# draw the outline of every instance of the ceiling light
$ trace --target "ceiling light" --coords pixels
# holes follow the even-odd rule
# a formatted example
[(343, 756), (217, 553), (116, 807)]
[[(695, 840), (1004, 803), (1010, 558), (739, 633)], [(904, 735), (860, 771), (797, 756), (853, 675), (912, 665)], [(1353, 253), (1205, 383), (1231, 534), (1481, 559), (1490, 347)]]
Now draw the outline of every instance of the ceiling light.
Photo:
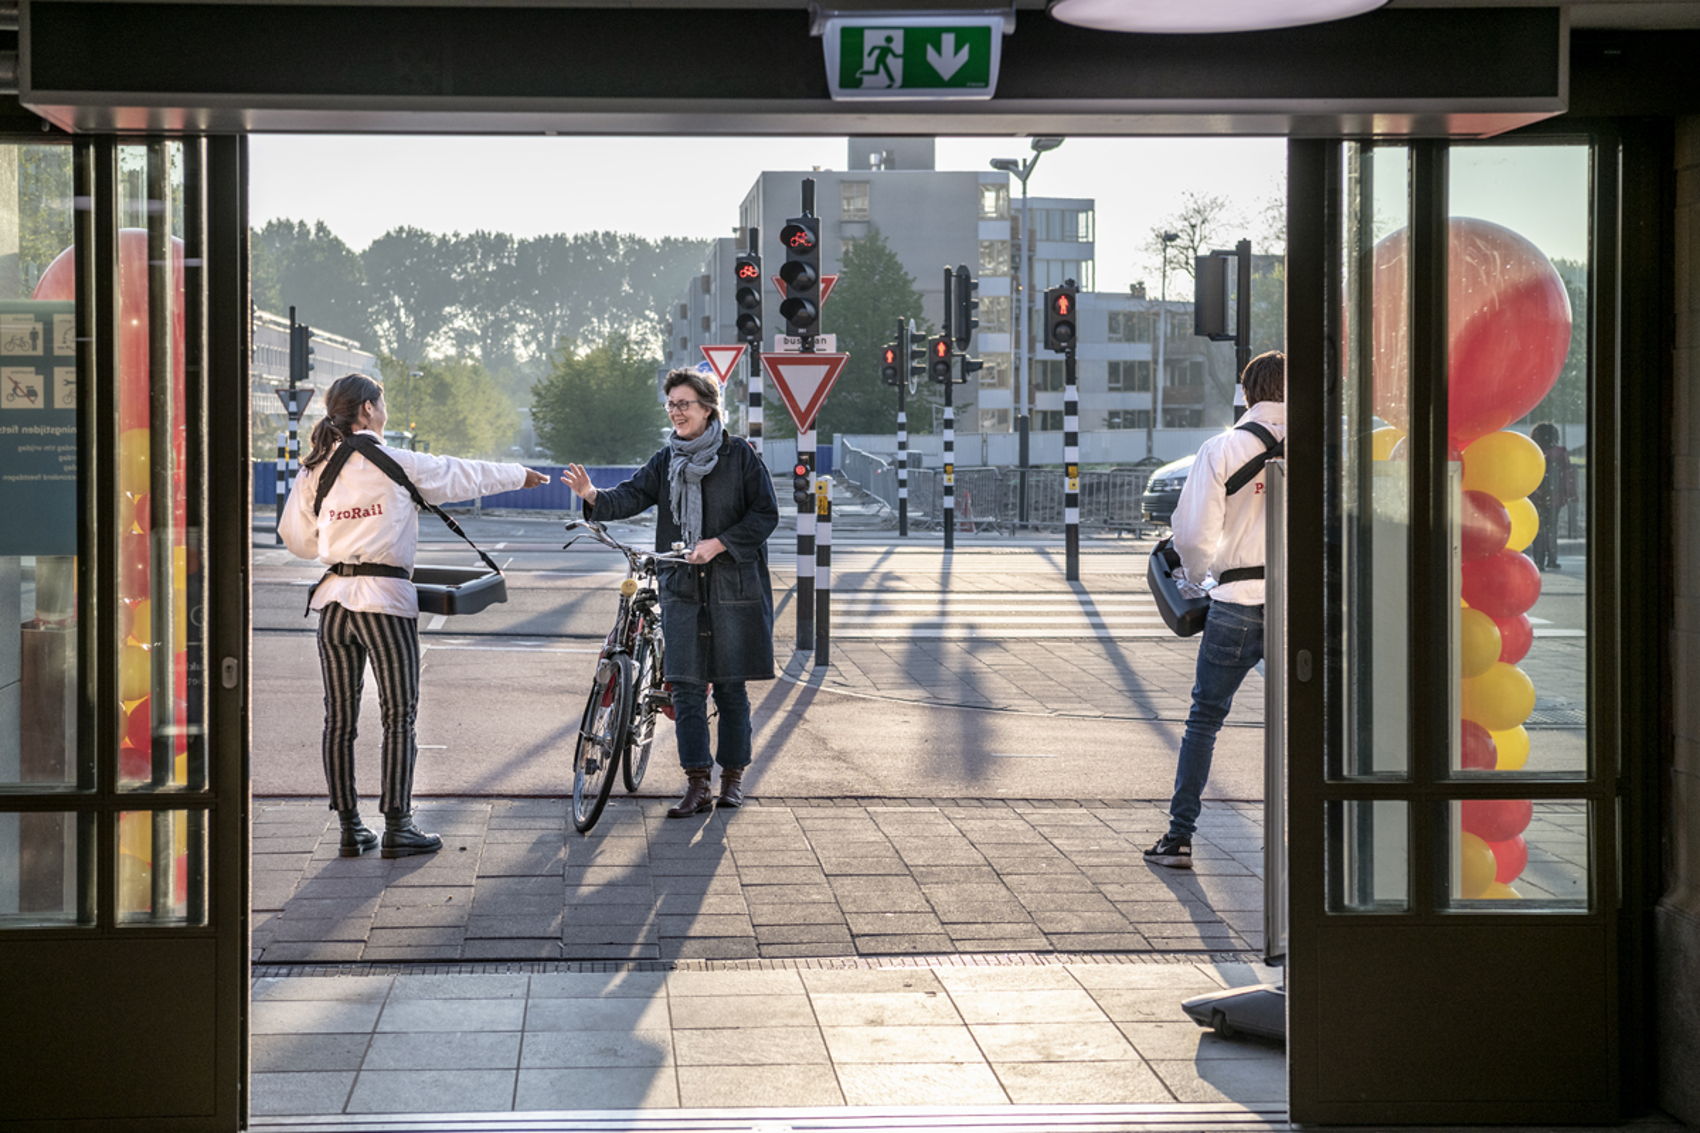
[(1052, 0), (1048, 14), (1062, 22), (1103, 31), (1194, 34), (1262, 30), (1312, 24), (1347, 18), (1384, 6), (1385, 0), (1178, 0)]

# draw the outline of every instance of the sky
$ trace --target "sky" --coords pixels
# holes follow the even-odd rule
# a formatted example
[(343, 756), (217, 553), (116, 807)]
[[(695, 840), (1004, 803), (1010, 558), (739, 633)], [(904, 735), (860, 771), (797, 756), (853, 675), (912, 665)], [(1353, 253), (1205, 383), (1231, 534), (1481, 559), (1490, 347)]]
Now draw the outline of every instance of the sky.
[[(848, 151), (843, 137), (484, 137), (260, 135), (251, 138), (251, 222), (258, 228), (271, 219), (322, 220), (356, 251), (392, 227), (406, 225), (443, 233), (489, 229), (524, 236), (612, 229), (653, 238), (731, 236), (739, 204), (762, 171), (844, 170)], [(1100, 291), (1119, 291), (1142, 279), (1155, 296), (1159, 286), (1153, 230), (1179, 209), (1187, 191), (1224, 197), (1241, 219), (1222, 246), (1246, 235), (1260, 252), (1261, 209), (1284, 194), (1285, 142), (1281, 139), (1071, 138), (1041, 158), (1028, 182), (1031, 196), (1088, 197), (1096, 199), (1096, 284)], [(1454, 211), (1507, 223), (1556, 258), (1584, 257), (1585, 169), (1581, 149), (1495, 147), (1469, 153), (1453, 151)], [(935, 163), (941, 170), (985, 170), (992, 157), (1025, 158), (1030, 152), (1026, 138), (940, 138)]]

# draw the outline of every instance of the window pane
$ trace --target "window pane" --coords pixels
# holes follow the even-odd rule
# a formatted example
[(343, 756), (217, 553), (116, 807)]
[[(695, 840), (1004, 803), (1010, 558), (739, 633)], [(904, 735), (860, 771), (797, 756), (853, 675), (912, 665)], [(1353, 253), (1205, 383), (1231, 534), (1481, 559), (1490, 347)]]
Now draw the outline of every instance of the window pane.
[[(93, 785), (91, 771), (78, 768), (76, 556), (82, 516), (77, 488), (80, 450), (76, 418), (77, 380), (72, 273), (72, 152), (69, 146), (0, 145), (0, 498), (5, 501), (5, 521), (0, 523), (0, 789)], [(8, 839), (8, 850), (17, 849), (16, 837)], [(17, 868), (7, 858), (0, 868)]]
[(1404, 912), (1408, 909), (1409, 806), (1403, 801), (1329, 803), (1327, 830), (1328, 911), (1333, 912), (1388, 913)]
[(1450, 908), (1475, 912), (1582, 912), (1590, 908), (1590, 852), (1591, 836), (1588, 805), (1580, 801), (1465, 800), (1451, 804)]
[(85, 850), (93, 830), (91, 816), (65, 813), (0, 812), (0, 928), (93, 924), (93, 902), (88, 900), (91, 861)]
[(118, 917), (120, 924), (201, 924), (205, 922), (206, 864), (206, 814), (203, 810), (125, 811), (118, 814)]

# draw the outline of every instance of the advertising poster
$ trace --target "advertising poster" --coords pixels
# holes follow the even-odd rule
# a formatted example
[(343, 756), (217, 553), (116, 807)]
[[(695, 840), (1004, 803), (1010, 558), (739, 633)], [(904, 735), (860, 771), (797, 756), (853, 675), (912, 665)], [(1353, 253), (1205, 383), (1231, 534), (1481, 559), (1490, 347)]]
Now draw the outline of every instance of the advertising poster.
[(0, 496), (7, 521), (0, 523), (0, 556), (75, 555), (77, 547), (77, 464), (76, 401), (78, 397), (73, 306), (69, 301), (0, 301)]

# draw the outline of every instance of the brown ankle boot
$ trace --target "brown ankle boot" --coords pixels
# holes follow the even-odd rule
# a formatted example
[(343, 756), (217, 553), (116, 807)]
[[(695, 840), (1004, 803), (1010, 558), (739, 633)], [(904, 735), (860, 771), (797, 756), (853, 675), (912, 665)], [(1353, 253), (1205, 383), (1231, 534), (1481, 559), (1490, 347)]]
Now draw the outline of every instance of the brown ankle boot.
[(684, 795), (678, 804), (667, 811), (667, 818), (677, 818), (692, 816), (710, 809), (713, 804), (713, 794), (711, 784), (711, 769), (687, 769), (687, 785)]
[(735, 808), (741, 806), (744, 796), (741, 784), (744, 768), (722, 768), (720, 787), (717, 805), (721, 807)]

